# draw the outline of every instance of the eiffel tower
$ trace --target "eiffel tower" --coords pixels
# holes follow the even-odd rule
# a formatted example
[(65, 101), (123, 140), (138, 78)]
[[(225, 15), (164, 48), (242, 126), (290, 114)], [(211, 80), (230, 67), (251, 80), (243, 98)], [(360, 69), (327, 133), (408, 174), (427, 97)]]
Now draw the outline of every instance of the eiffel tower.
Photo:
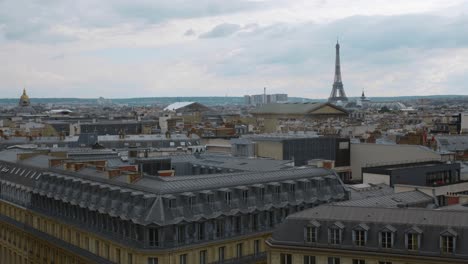
[(349, 101), (344, 91), (341, 74), (340, 61), (340, 54), (339, 52), (340, 46), (337, 40), (336, 47), (336, 53), (335, 70), (334, 81), (332, 89), (332, 91), (329, 98), (328, 97), (328, 102), (332, 103), (336, 103), (339, 101), (345, 102)]

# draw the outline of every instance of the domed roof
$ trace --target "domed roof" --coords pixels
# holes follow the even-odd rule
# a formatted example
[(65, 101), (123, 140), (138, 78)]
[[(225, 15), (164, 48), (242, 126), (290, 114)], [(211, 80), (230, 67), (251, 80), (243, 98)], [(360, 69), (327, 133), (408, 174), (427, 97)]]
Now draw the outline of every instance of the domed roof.
[(26, 90), (24, 89), (19, 101), (19, 106), (24, 107), (28, 106), (30, 105), (30, 101), (29, 97), (26, 93)]
[(24, 101), (25, 100), (29, 100), (29, 96), (26, 94), (26, 90), (24, 89), (23, 88), (23, 93), (20, 98), (20, 100)]

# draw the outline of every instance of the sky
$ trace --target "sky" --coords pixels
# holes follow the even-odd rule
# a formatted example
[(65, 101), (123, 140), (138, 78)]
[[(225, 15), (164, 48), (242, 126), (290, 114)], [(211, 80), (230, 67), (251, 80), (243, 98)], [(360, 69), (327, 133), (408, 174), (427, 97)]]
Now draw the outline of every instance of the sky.
[(360, 96), (363, 89), (368, 97), (416, 95), (468, 94), (468, 0), (215, 0), (86, 0), (74, 1), (52, 0), (0, 0), (0, 98), (18, 98), (25, 86), (30, 97), (128, 98), (133, 97), (204, 96), (238, 96), (262, 93), (265, 86), (268, 93), (286, 93), (290, 96), (310, 98), (328, 98), (333, 82), (336, 40), (340, 42), (342, 77), (345, 91), (348, 96)]

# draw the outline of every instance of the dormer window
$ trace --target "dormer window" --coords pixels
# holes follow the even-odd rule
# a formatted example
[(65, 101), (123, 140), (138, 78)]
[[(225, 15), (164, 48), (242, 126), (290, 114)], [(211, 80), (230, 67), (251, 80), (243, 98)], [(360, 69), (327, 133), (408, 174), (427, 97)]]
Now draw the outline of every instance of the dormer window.
[(169, 208), (172, 209), (176, 208), (176, 199), (174, 198), (172, 198), (168, 200)]
[(263, 201), (265, 196), (265, 189), (263, 188), (259, 188), (258, 191), (258, 197), (260, 201)]
[(329, 243), (333, 245), (337, 245), (341, 244), (342, 240), (342, 234), (344, 229), (344, 225), (340, 222), (336, 222), (331, 226), (329, 227), (328, 232), (328, 237)]
[(318, 228), (320, 227), (320, 223), (319, 223), (315, 220), (314, 220), (310, 222), (309, 223), (305, 228), (305, 241), (308, 243), (316, 243), (318, 240)]
[(396, 230), (393, 226), (387, 225), (380, 231), (379, 235), (380, 247), (388, 249), (393, 248), (394, 242), (394, 234), (396, 231)]
[(192, 209), (194, 206), (196, 202), (196, 198), (193, 196), (189, 196), (191, 197), (187, 197), (187, 202), (190, 209)]
[(419, 250), (420, 246), (422, 230), (415, 226), (414, 226), (407, 231), (405, 235), (405, 244), (407, 249), (410, 250)]
[(274, 195), (277, 197), (279, 197), (281, 192), (281, 187), (279, 186), (274, 186)]
[(243, 190), (241, 191), (242, 195), (242, 200), (243, 202), (247, 202), (248, 200), (249, 194), (248, 190)]
[(232, 197), (232, 193), (230, 191), (226, 191), (224, 194), (224, 198), (225, 202), (227, 205), (231, 205)]
[(353, 241), (354, 245), (359, 246), (365, 246), (367, 242), (367, 235), (369, 228), (366, 224), (360, 224), (353, 229), (353, 234), (352, 232), (353, 237)]
[(443, 253), (455, 253), (456, 245), (456, 240), (458, 235), (453, 229), (449, 228), (440, 234), (440, 248)]
[(207, 200), (208, 205), (211, 207), (215, 206), (214, 205), (214, 195), (212, 194), (208, 194), (206, 198)]

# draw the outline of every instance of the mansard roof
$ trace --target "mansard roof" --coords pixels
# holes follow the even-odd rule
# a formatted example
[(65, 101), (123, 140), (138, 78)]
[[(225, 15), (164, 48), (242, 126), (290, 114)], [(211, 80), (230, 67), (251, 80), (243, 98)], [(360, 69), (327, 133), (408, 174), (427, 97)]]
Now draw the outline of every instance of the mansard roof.
[(417, 208), (384, 208), (368, 207), (342, 206), (324, 205), (296, 213), (288, 217), (290, 220), (305, 220), (309, 221), (313, 219), (318, 221), (323, 220), (329, 221), (331, 218), (335, 221), (341, 221), (388, 224), (401, 224), (414, 225), (419, 227), (428, 225), (447, 226), (468, 227), (468, 213), (461, 211), (438, 210)]
[[(73, 172), (55, 168), (39, 168), (0, 160), (0, 180), (19, 186), (26, 186), (29, 192), (44, 197), (64, 202), (76, 206), (145, 225), (153, 224), (158, 225), (176, 224), (182, 222), (190, 222), (219, 217), (268, 210), (273, 207), (279, 208), (304, 204), (344, 200), (346, 196), (346, 191), (340, 179), (330, 171), (325, 169), (294, 169), (266, 172), (252, 172), (166, 177), (146, 176), (134, 183), (128, 183), (121, 180), (111, 179), (90, 168), (86, 168), (77, 172)], [(313, 191), (307, 192), (297, 191), (295, 196), (291, 197), (286, 189), (282, 190), (282, 200), (259, 201), (253, 196), (247, 205), (239, 202), (240, 190), (261, 187), (271, 184), (277, 185), (298, 183), (304, 181), (311, 181), (316, 183)], [(222, 189), (234, 192), (232, 205), (227, 205), (216, 198), (212, 206), (199, 202), (193, 209), (185, 203), (187, 195), (201, 197), (206, 194), (218, 194)], [(178, 203), (177, 208), (170, 208), (167, 199), (176, 199)], [(266, 194), (271, 195), (271, 187)]]

